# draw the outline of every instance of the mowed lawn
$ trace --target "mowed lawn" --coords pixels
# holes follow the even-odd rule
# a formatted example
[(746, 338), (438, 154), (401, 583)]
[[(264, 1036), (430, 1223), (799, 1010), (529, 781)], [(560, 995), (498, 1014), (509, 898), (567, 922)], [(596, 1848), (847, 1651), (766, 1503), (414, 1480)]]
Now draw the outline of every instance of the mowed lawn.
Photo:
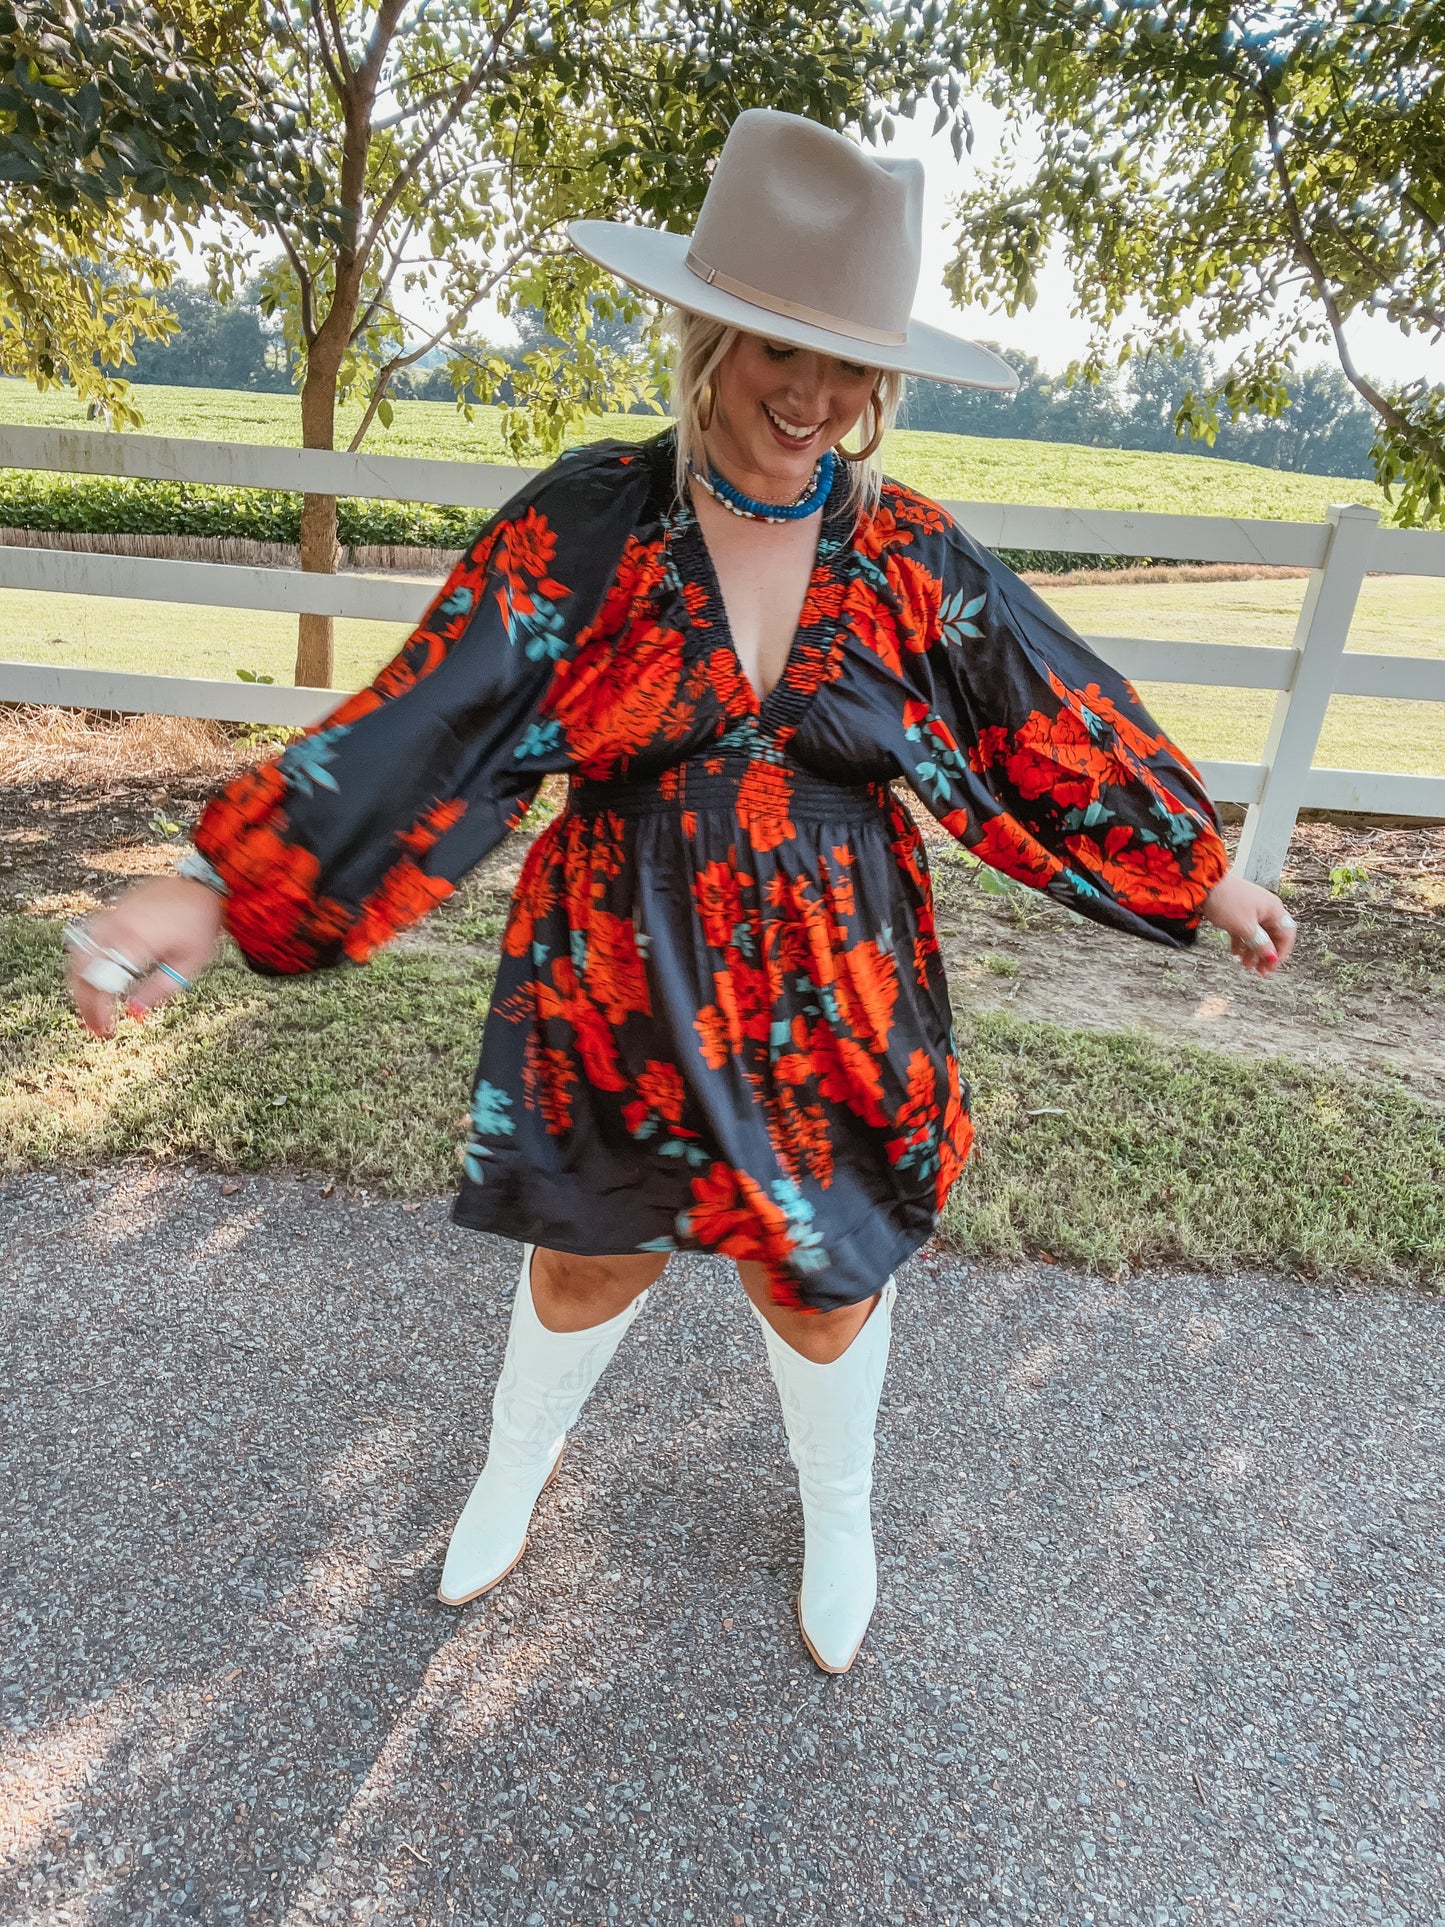
[[(1374, 482), (1293, 473), (1188, 454), (1097, 449), (1064, 444), (897, 431), (884, 447), (888, 473), (936, 498), (1309, 521), (1321, 520), (1333, 502), (1350, 501), (1388, 508)], [(300, 443), (299, 404), (294, 396), (139, 386), (133, 392), (148, 434), (289, 446)], [(398, 402), (390, 431), (373, 424), (364, 445), (367, 453), (510, 464), (514, 461), (502, 442), (500, 410), (480, 407), (468, 424), (449, 402)], [(0, 379), (0, 422), (85, 428), (73, 398), (54, 392), (41, 395), (15, 379)], [(611, 415), (600, 418), (579, 441), (608, 436), (640, 441), (665, 425), (657, 416)], [(345, 447), (360, 410), (342, 410), (338, 422), (338, 447)]]
[[(0, 590), (0, 659), (232, 680), (240, 667), (285, 684), (293, 679), (296, 621), (290, 616), (90, 597), (47, 596)], [(1283, 645), (1290, 641), (1306, 583), (1299, 579), (1046, 588), (1043, 593), (1081, 633)], [(1445, 775), (1445, 704), (1341, 698), (1332, 701), (1316, 761), (1327, 766), (1426, 775)], [(1269, 691), (1140, 682), (1140, 693), (1160, 722), (1192, 756), (1252, 762), (1262, 751), (1274, 697)], [(1438, 658), (1445, 654), (1445, 581), (1372, 577), (1362, 594), (1350, 646), (1360, 651)], [(337, 621), (337, 688), (359, 686), (396, 650), (406, 633), (404, 626), (381, 622)], [(427, 586), (418, 582), (418, 611), (426, 604)]]

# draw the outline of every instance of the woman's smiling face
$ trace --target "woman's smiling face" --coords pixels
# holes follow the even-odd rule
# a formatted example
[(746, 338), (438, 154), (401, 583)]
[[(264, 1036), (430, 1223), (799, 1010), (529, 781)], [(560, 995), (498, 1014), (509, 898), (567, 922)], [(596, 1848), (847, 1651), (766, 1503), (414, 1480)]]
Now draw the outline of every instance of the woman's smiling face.
[(803, 490), (820, 455), (843, 439), (866, 408), (876, 375), (870, 367), (745, 333), (738, 336), (714, 374), (715, 407), (707, 442), (710, 457), (728, 480), (766, 499), (785, 501)]

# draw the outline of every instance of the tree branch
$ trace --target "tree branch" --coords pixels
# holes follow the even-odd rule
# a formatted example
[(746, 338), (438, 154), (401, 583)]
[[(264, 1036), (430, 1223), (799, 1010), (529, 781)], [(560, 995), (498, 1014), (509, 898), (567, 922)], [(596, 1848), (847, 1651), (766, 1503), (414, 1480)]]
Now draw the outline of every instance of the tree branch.
[(421, 168), (458, 120), (486, 77), (503, 41), (525, 8), (526, 0), (508, 0), (506, 10), (492, 36), (486, 51), (474, 65), (444, 116), (398, 172), (378, 204), (367, 232), (363, 251), (368, 251), (395, 204), (416, 178)]
[(1374, 387), (1356, 368), (1344, 332), (1343, 320), (1337, 301), (1307, 235), (1283, 149), (1277, 112), (1272, 96), (1265, 89), (1260, 90), (1275, 168), (1297, 257), (1309, 275), (1316, 294), (1326, 314), (1342, 373), (1373, 410), (1401, 435), (1408, 435), (1413, 427), (1407, 416)]
[(341, 65), (333, 54), (327, 35), (327, 23), (318, 0), (309, 0), (309, 11), (318, 52), (324, 69), (338, 99), (344, 96), (350, 76), (349, 67), (344, 72)]
[(294, 244), (284, 230), (279, 227), (275, 230), (298, 282), (302, 334), (309, 350), (313, 344), (317, 334), (314, 305), (314, 280)]

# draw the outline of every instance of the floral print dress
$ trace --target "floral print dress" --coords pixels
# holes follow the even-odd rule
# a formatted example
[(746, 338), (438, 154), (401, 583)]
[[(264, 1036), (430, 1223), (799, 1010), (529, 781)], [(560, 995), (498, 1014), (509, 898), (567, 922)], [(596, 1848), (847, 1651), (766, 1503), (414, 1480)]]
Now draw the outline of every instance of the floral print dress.
[(253, 968), (278, 975), (362, 960), (441, 901), (523, 815), (546, 774), (569, 777), (568, 805), (532, 843), (514, 894), (476, 1075), (456, 1221), (556, 1249), (588, 1254), (705, 1249), (764, 1264), (779, 1302), (823, 1311), (868, 1297), (929, 1234), (970, 1149), (968, 1087), (957, 1059), (922, 837), (893, 783), (902, 777), (948, 831), (981, 859), (1102, 924), (1176, 947), (1194, 940), (1204, 899), (1227, 867), (1216, 816), (1197, 772), (1115, 674), (1024, 584), (928, 500), (890, 481), (877, 511), (855, 525), (840, 464), (795, 639), (779, 683), (760, 701), (743, 672), (697, 517), (674, 496), (672, 432), (641, 445), (606, 442), (568, 454), (532, 482), (486, 526), (395, 659), (306, 738), (232, 782), (206, 805), (194, 841), (228, 884), (227, 925)]

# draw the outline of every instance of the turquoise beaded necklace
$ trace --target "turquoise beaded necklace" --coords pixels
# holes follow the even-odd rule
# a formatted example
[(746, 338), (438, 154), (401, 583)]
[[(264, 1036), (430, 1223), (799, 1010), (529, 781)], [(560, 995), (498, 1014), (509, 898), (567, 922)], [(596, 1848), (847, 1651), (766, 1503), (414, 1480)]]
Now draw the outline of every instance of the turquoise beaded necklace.
[(775, 523), (804, 519), (813, 513), (826, 501), (832, 485), (835, 463), (833, 451), (828, 448), (819, 460), (804, 494), (791, 504), (776, 504), (763, 502), (748, 495), (730, 483), (709, 463), (707, 473), (703, 474), (689, 461), (688, 474), (723, 506), (740, 517)]

